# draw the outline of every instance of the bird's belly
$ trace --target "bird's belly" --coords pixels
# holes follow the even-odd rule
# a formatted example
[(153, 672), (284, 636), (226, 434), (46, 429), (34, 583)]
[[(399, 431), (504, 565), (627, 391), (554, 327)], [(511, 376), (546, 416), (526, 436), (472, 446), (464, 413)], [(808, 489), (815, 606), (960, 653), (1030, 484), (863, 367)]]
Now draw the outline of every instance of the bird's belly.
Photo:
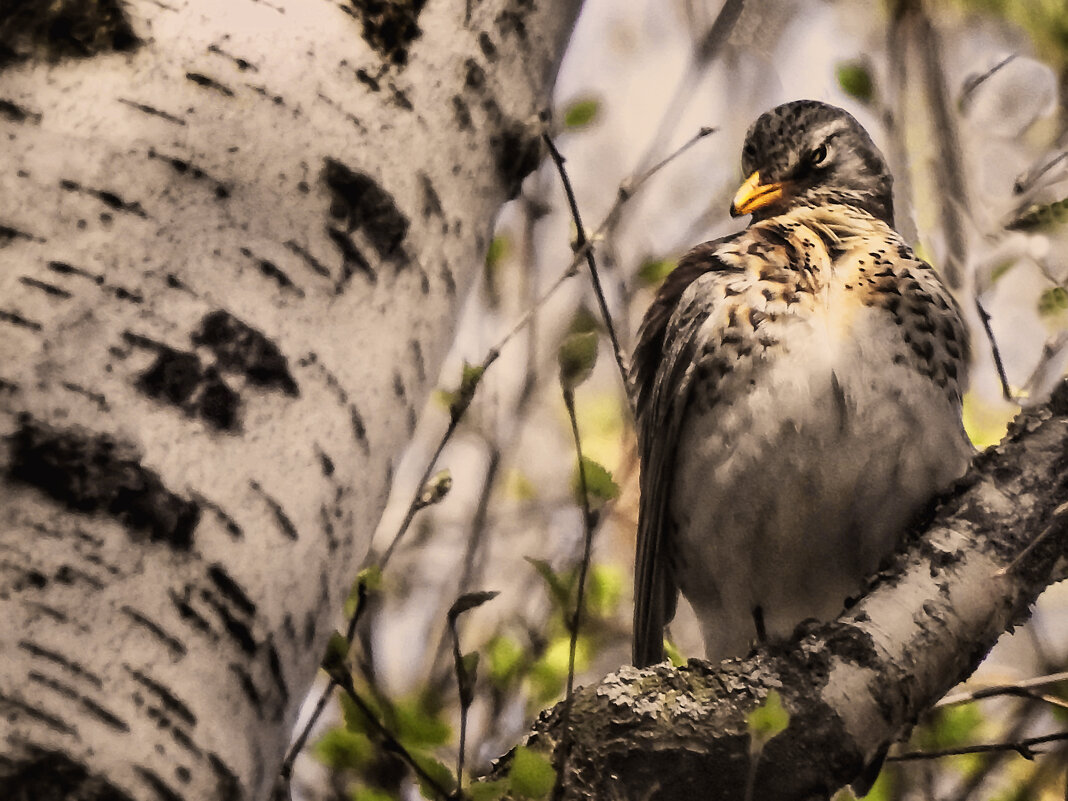
[(754, 364), (751, 376), (732, 376), (748, 389), (728, 402), (722, 395), (712, 408), (691, 407), (680, 444), (671, 511), (675, 529), (675, 576), (702, 624), (709, 659), (744, 654), (754, 636), (753, 608), (761, 607), (769, 635), (783, 636), (804, 618), (833, 619), (847, 597), (855, 594), (913, 516), (935, 495), (963, 473), (971, 453), (956, 407), (932, 381), (907, 365), (894, 364), (887, 338), (865, 337), (865, 350), (854, 344), (833, 349), (819, 331), (808, 342), (800, 329), (790, 337), (789, 352)]

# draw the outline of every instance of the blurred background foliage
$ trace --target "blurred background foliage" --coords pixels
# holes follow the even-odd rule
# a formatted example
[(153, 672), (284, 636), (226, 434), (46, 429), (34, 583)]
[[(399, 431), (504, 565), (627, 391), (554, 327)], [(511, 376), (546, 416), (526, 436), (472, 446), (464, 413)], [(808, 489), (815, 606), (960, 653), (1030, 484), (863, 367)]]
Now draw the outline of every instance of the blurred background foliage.
[[(1068, 364), (1068, 8), (1063, 0), (587, 0), (558, 79), (552, 133), (564, 155), (589, 234), (615, 209), (595, 245), (608, 305), (626, 351), (655, 289), (689, 247), (739, 228), (726, 212), (741, 176), (738, 161), (744, 130), (763, 110), (806, 96), (842, 105), (858, 117), (890, 159), (896, 179), (897, 226), (950, 281), (973, 329), (972, 379), (965, 403), (966, 427), (979, 448), (996, 443), (1020, 405), (1041, 401)], [(340, 643), (342, 665), (367, 705), (425, 771), (447, 788), (454, 786), (461, 699), (446, 612), (462, 594), (489, 589), (500, 594), (456, 617), (468, 692), (466, 766), (475, 776), (518, 741), (534, 715), (561, 698), (567, 680), (570, 631), (584, 533), (574, 445), (559, 378), (572, 384), (596, 534), (575, 658), (578, 682), (596, 681), (628, 660), (638, 465), (630, 413), (583, 265), (546, 301), (537, 301), (569, 267), (576, 232), (556, 173), (548, 159), (501, 214), (479, 283), (467, 301), (451, 356), (408, 452), (396, 467), (393, 495), (368, 564), (394, 540), (435, 449), (454, 418), (460, 418), (434, 469), (449, 468), (422, 493), (421, 508), (371, 587), (353, 648)], [(435, 795), (343, 693), (316, 723), (291, 785), (295, 799), (375, 801)], [(1067, 799), (1064, 741), (1023, 748), (926, 760), (890, 761), (868, 798), (1013, 801)], [(1028, 692), (950, 703), (931, 712), (893, 754), (1023, 740), (1068, 728), (1068, 680)], [(1068, 592), (1053, 586), (1039, 601), (1032, 622), (1005, 637), (964, 690), (1068, 670)], [(473, 797), (544, 797), (552, 781), (537, 755), (522, 753), (508, 777)], [(704, 125), (717, 128), (659, 172), (620, 207), (619, 187), (690, 140)], [(685, 607), (671, 628), (674, 660), (701, 655), (700, 637)], [(1003, 359), (1007, 398), (981, 322), (982, 305)], [(480, 366), (531, 309), (534, 313), (484, 370)]]

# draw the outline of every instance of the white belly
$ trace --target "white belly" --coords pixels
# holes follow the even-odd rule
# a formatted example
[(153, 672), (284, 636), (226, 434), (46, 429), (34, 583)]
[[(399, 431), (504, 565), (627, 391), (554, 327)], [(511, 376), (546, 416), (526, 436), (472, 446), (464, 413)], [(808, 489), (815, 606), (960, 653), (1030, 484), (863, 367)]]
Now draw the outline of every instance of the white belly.
[(841, 611), (844, 599), (861, 591), (863, 580), (893, 548), (897, 537), (929, 500), (962, 474), (973, 452), (960, 425), (959, 412), (936, 385), (910, 368), (893, 363), (892, 330), (868, 332), (863, 327), (886, 322), (862, 316), (844, 341), (806, 322), (793, 328), (773, 363), (755, 365), (751, 390), (700, 414), (691, 413), (685, 425), (686, 438), (680, 443), (670, 510), (676, 527), (675, 577), (702, 623), (708, 659), (744, 654), (754, 638), (753, 608), (761, 606), (769, 635), (785, 636), (804, 618), (832, 619)]

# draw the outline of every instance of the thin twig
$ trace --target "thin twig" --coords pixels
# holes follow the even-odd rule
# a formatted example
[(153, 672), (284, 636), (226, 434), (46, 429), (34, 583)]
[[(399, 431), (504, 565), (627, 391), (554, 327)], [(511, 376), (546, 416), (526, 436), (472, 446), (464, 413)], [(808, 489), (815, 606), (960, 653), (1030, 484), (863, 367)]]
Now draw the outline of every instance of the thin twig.
[[(621, 348), (599, 276), (593, 248), (585, 247), (585, 257), (590, 273), (590, 277), (601, 315), (609, 337), (625, 394), (633, 417), (635, 412), (633, 399), (631, 395), (626, 360)], [(577, 201), (565, 164), (565, 160), (548, 133), (543, 133), (542, 137), (560, 176), (572, 217), (576, 227), (576, 248), (581, 248), (588, 244)]]
[(437, 794), (445, 801), (451, 801), (454, 797), (453, 793), (444, 787), (417, 762), (411, 754), (388, 728), (378, 719), (373, 710), (358, 693), (350, 677), (346, 676), (346, 680), (340, 682), (340, 686), (369, 722), (382, 739), (387, 748), (397, 754), (413, 771), (421, 779)]
[(1052, 742), (1068, 740), (1068, 732), (1061, 732), (1053, 734), (1024, 739), (1019, 741), (988, 744), (979, 744), (927, 752), (921, 751), (909, 752), (887, 756), (886, 761), (893, 762), (929, 760), (952, 756), (977, 753), (1004, 752), (1008, 751), (1015, 752), (1029, 760), (1042, 753), (1032, 750), (1034, 746)]
[(584, 544), (577, 582), (577, 594), (574, 614), (569, 623), (570, 636), (567, 680), (563, 712), (563, 734), (553, 795), (554, 801), (562, 798), (565, 771), (572, 743), (569, 722), (574, 693), (574, 679), (577, 645), (584, 603), (585, 586), (591, 558), (594, 522), (589, 500), (588, 488), (572, 387), (563, 386), (563, 397), (571, 425), (578, 463), (579, 486), (583, 517)]
[(991, 318), (984, 308), (978, 293), (975, 297), (975, 305), (984, 330), (990, 344), (992, 355), (1002, 389), (1004, 399), (1011, 402), (1016, 402), (1010, 388), (1002, 360), (999, 347), (994, 336), (990, 322)]
[(1068, 512), (1068, 502), (1059, 506), (1052, 514), (1054, 521), (1032, 540), (1028, 544), (1013, 560), (1010, 564), (1002, 568), (995, 573), (995, 576), (1000, 577), (1014, 570), (1026, 556), (1027, 556), (1044, 540), (1051, 534), (1057, 532), (1063, 523), (1060, 519), (1064, 517)]
[[(1036, 688), (1050, 685), (1068, 680), (1068, 671), (1065, 671), (1024, 680), (1010, 684), (995, 685), (968, 692), (947, 696), (936, 704), (934, 708), (939, 708), (956, 705), (995, 696), (1008, 694), (1013, 695), (1030, 692)], [(1055, 699), (1063, 705), (1068, 705), (1060, 699)]]

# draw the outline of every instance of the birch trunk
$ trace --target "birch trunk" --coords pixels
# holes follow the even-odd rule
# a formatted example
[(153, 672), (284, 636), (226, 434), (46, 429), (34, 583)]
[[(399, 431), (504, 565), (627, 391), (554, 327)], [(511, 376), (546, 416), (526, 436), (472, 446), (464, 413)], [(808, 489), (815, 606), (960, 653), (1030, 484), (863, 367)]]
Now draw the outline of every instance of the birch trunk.
[(0, 624), (0, 797), (226, 800), (263, 798), (271, 785), (297, 710), (384, 503), (392, 461), (410, 434), (448, 343), (458, 304), (481, 262), (495, 212), (539, 159), (537, 122), (580, 0), (354, 0), (334, 3), (287, 0), (27, 1), (0, 15)]

